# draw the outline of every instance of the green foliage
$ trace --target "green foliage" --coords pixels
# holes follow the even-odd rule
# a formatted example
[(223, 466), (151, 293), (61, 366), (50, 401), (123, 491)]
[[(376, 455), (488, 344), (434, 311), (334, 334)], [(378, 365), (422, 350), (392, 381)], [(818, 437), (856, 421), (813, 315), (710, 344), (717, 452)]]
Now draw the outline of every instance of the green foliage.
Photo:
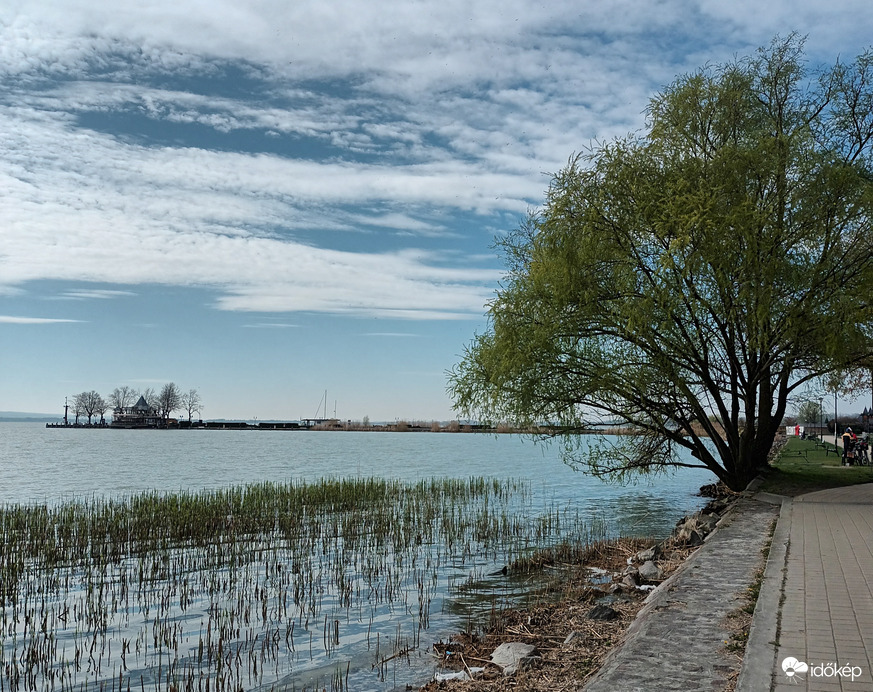
[(796, 415), (798, 423), (815, 426), (819, 426), (824, 422), (825, 418), (824, 412), (822, 406), (819, 401), (808, 400), (803, 402), (798, 406)]
[[(618, 139), (572, 159), (553, 179), (543, 207), (500, 243), (509, 273), (490, 307), (490, 329), (476, 337), (450, 375), (449, 389), (460, 412), (487, 420), (527, 424), (544, 421), (560, 424), (570, 447), (567, 458), (605, 476), (650, 470), (674, 464), (676, 447), (688, 448), (698, 464), (711, 469), (734, 490), (742, 487), (763, 467), (791, 393), (810, 380), (862, 359), (871, 349), (873, 265), (870, 218), (873, 195), (873, 114), (873, 54), (867, 53), (850, 66), (839, 65), (812, 80), (802, 61), (802, 41), (793, 36), (774, 42), (755, 57), (682, 77), (650, 101), (646, 134)], [(597, 417), (625, 420), (640, 431), (621, 446), (578, 456), (573, 434)]]

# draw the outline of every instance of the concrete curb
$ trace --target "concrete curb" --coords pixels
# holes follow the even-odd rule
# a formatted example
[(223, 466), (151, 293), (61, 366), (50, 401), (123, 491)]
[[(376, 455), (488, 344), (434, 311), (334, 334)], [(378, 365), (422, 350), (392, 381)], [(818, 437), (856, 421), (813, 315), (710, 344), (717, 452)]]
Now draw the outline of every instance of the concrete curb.
[[(637, 635), (638, 631), (645, 627), (651, 614), (663, 608), (663, 604), (670, 596), (670, 592), (685, 572), (694, 569), (700, 558), (702, 545), (692, 552), (668, 578), (656, 586), (643, 601), (644, 605), (637, 614), (625, 632), (620, 643), (608, 652), (601, 663), (600, 670), (591, 677), (583, 686), (583, 690), (587, 690), (599, 682), (600, 675), (614, 659), (622, 655), (622, 650), (625, 643)], [(737, 505), (733, 505), (721, 518), (713, 531), (707, 535), (704, 541), (704, 545), (718, 533), (719, 527), (725, 520), (729, 520), (735, 512)], [(632, 692), (637, 692), (643, 688), (637, 687)]]
[(760, 549), (769, 537), (767, 529), (778, 516), (779, 506), (742, 496), (722, 519), (700, 548), (689, 557), (670, 578), (653, 591), (617, 646), (607, 655), (599, 670), (582, 688), (587, 692), (641, 692), (645, 690), (661, 690), (720, 689), (729, 683), (730, 676), (741, 673), (741, 664), (723, 650), (728, 633), (723, 626), (724, 618), (743, 603), (743, 593), (754, 580), (755, 571), (761, 568)]
[[(652, 612), (663, 607), (663, 602), (670, 597), (670, 593), (675, 583), (681, 579), (684, 573), (695, 568), (700, 556), (702, 546), (698, 546), (696, 550), (688, 556), (668, 578), (656, 586), (646, 597), (643, 602), (643, 606), (625, 632), (622, 640), (626, 640), (645, 624), (646, 617)], [(721, 524), (732, 519), (736, 509), (735, 504), (721, 517), (715, 529), (705, 537), (703, 545), (715, 537)], [(604, 658), (601, 667), (614, 656), (618, 654), (621, 647), (620, 645), (613, 648)], [(596, 679), (596, 674), (592, 679)]]
[[(781, 615), (781, 602), (786, 572), (793, 503), (792, 498), (782, 497), (780, 513), (772, 540), (764, 575), (755, 609), (739, 677), (735, 692), (758, 692), (771, 689), (774, 675), (777, 669), (777, 648)], [(758, 499), (768, 502), (779, 496), (769, 495)]]

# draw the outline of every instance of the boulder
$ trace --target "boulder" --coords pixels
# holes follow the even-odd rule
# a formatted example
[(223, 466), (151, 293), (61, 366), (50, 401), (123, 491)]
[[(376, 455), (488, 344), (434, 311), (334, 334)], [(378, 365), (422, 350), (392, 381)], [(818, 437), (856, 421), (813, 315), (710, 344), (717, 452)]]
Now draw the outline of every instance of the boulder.
[(704, 541), (702, 535), (696, 530), (692, 528), (682, 528), (674, 535), (675, 544), (686, 547), (696, 547), (702, 545)]
[(662, 570), (651, 560), (644, 563), (639, 569), (639, 575), (641, 579), (648, 582), (659, 581), (662, 577)]
[(705, 511), (717, 515), (721, 515), (731, 506), (731, 501), (726, 499), (717, 499), (707, 504)]
[(599, 604), (594, 607), (587, 615), (588, 619), (603, 621), (611, 621), (620, 618), (620, 613), (607, 605)]
[(534, 661), (540, 658), (539, 653), (535, 646), (519, 642), (508, 642), (502, 644), (492, 652), (490, 659), (503, 670), (504, 675), (512, 675), (520, 669), (529, 665)]
[(640, 562), (645, 562), (649, 561), (654, 560), (659, 556), (660, 551), (658, 546), (654, 546), (648, 549), (639, 552), (635, 555), (635, 559)]
[[(691, 532), (696, 532), (702, 538), (714, 530), (720, 518), (717, 514), (707, 511), (703, 511), (689, 517), (685, 517), (678, 522), (673, 532), (673, 537), (680, 539), (676, 542), (687, 544)], [(699, 545), (699, 543), (693, 543), (693, 545)]]
[(702, 513), (697, 517), (696, 528), (701, 534), (707, 534), (711, 532), (715, 529), (719, 519), (717, 515), (709, 513)]

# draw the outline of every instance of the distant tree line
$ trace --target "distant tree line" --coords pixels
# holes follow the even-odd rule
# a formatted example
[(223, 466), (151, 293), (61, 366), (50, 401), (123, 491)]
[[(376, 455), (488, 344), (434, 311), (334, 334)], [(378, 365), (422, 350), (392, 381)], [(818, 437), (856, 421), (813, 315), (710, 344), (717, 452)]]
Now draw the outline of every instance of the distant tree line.
[(202, 400), (197, 389), (193, 388), (183, 393), (175, 383), (171, 382), (166, 384), (158, 391), (153, 388), (147, 388), (141, 391), (128, 386), (117, 387), (105, 398), (96, 391), (86, 391), (73, 395), (71, 408), (78, 426), (80, 417), (87, 417), (87, 422), (90, 426), (93, 420), (98, 417), (101, 424), (105, 423), (105, 415), (108, 410), (129, 408), (135, 405), (141, 396), (152, 410), (156, 412), (166, 421), (174, 411), (186, 412), (190, 422), (195, 413), (200, 413), (203, 408)]

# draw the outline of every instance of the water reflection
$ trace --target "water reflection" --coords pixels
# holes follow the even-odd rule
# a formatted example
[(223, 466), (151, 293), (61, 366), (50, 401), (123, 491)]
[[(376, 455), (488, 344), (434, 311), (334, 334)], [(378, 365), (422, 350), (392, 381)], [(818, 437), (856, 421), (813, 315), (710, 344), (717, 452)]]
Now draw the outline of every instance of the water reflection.
[[(529, 577), (502, 573), (502, 568), (532, 549), (553, 543), (619, 535), (666, 537), (677, 519), (705, 503), (694, 494), (699, 486), (712, 481), (710, 475), (686, 471), (633, 486), (610, 486), (565, 467), (554, 449), (536, 446), (512, 436), (421, 434), (55, 430), (24, 424), (3, 424), (0, 469), (5, 475), (0, 502), (57, 504), (69, 497), (114, 498), (153, 489), (165, 492), (221, 488), (253, 482), (356, 477), (388, 477), (414, 482), (427, 478), (484, 476), (497, 479), (522, 478), (529, 490), (521, 504), (492, 504), (489, 526), (506, 512), (525, 524), (516, 541), (490, 542), (472, 534), (463, 544), (451, 546), (425, 540), (415, 558), (424, 569), (410, 571), (411, 583), (400, 588), (399, 582), (413, 558), (388, 545), (358, 557), (344, 554), (340, 530), (332, 547), (312, 545), (310, 560), (277, 552), (277, 546), (253, 544), (234, 572), (217, 559), (214, 571), (205, 576), (192, 567), (160, 573), (140, 594), (153, 606), (124, 612), (88, 652), (99, 662), (109, 650), (125, 657), (84, 676), (93, 681), (133, 677), (144, 690), (166, 673), (167, 653), (160, 645), (163, 636), (175, 642), (173, 660), (179, 671), (192, 670), (220, 652), (198, 649), (204, 634), (213, 627), (230, 628), (220, 655), (236, 660), (255, 659), (259, 674), (242, 683), (249, 689), (299, 689), (313, 686), (382, 691), (421, 681), (431, 663), (424, 651), (429, 644), (520, 598), (536, 585)], [(70, 573), (70, 589), (56, 592), (53, 615), (85, 609), (89, 592), (129, 590), (141, 565), (135, 561), (100, 566), (90, 579)], [(313, 576), (319, 606), (308, 615), (277, 618), (282, 602), (277, 586), (278, 564), (289, 567), (300, 561)], [(70, 619), (69, 630), (59, 629), (53, 641), (38, 640), (89, 669), (76, 624)], [(242, 614), (244, 625), (230, 618), (233, 603), (257, 593), (263, 606)], [(367, 561), (397, 566), (371, 583), (362, 577)], [(331, 589), (330, 582), (340, 572), (357, 601)], [(234, 585), (219, 597), (197, 595), (219, 581)], [(20, 622), (4, 629), (18, 644), (25, 639), (24, 625)], [(164, 563), (190, 564), (191, 556), (163, 554)], [(156, 602), (177, 603), (157, 621)], [(265, 654), (268, 639), (283, 655)], [(259, 618), (271, 626), (255, 629), (250, 622)]]

